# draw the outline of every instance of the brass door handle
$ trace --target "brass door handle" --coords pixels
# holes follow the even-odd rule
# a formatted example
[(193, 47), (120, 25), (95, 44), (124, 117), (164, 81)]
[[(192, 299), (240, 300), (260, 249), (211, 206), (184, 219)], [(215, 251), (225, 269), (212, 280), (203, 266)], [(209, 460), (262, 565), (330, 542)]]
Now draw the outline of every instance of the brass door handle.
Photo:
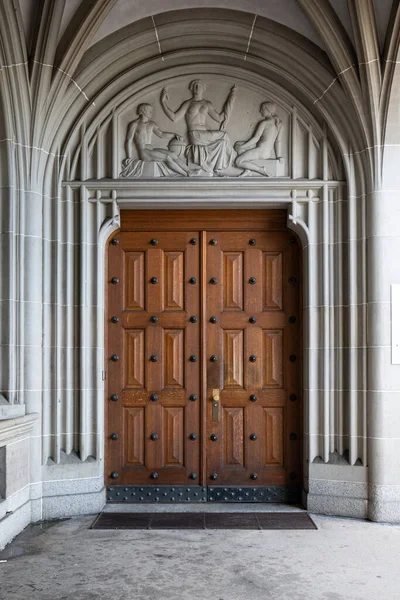
[(212, 398), (213, 402), (219, 402), (220, 400), (220, 391), (218, 389), (214, 389), (213, 392)]
[(212, 400), (212, 420), (213, 422), (217, 422), (219, 421), (220, 405), (220, 391), (217, 389), (213, 389)]

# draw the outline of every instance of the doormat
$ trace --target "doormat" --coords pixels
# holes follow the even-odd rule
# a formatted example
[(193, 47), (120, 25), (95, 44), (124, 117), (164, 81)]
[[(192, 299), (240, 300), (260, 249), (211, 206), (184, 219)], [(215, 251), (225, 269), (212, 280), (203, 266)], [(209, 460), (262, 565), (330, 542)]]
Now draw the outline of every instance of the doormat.
[(132, 529), (143, 530), (182, 529), (201, 530), (230, 529), (253, 530), (317, 530), (316, 525), (307, 513), (294, 512), (270, 513), (205, 513), (201, 512), (189, 513), (107, 513), (99, 513), (92, 525), (91, 529), (106, 529), (121, 530)]

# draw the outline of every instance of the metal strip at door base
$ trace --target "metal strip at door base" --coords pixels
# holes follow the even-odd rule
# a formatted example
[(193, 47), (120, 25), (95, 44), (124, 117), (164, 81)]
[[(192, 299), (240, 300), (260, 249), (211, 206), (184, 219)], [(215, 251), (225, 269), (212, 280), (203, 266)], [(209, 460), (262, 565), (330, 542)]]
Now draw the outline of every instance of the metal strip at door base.
[(229, 502), (240, 503), (248, 502), (255, 503), (300, 503), (301, 495), (300, 489), (293, 486), (264, 486), (250, 487), (229, 486), (225, 487), (221, 486), (210, 486), (208, 489), (208, 502), (229, 503)]
[(292, 486), (267, 486), (247, 487), (231, 486), (227, 487), (219, 486), (211, 486), (207, 487), (197, 486), (138, 486), (134, 485), (120, 486), (107, 486), (107, 502), (112, 503), (202, 503), (206, 502), (227, 503), (231, 502), (238, 503), (299, 503), (301, 499), (301, 493), (299, 489)]
[(207, 502), (207, 488), (200, 486), (154, 486), (118, 485), (116, 486), (107, 486), (107, 502), (118, 503), (188, 503)]

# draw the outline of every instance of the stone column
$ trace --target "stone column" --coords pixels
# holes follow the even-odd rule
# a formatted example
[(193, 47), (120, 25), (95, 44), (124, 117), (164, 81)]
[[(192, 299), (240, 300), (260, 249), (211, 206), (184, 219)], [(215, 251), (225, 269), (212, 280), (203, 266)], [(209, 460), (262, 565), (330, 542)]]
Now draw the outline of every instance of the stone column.
[(371, 191), (367, 199), (368, 283), (368, 424), (370, 477), (369, 475), (369, 518), (376, 521), (400, 522), (400, 365), (392, 364), (391, 343), (391, 284), (400, 284), (400, 108), (400, 72), (398, 66), (392, 85), (391, 100), (387, 117), (385, 144), (382, 149), (383, 161), (382, 181), (376, 190)]

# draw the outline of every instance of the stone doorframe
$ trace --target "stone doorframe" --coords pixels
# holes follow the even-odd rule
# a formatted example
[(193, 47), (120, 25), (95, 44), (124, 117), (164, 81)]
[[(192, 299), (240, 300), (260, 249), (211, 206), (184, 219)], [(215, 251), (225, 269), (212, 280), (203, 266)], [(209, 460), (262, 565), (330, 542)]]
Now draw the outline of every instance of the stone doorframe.
[[(367, 483), (365, 415), (362, 402), (351, 402), (351, 391), (345, 389), (352, 366), (359, 356), (351, 356), (344, 349), (349, 317), (345, 308), (348, 271), (347, 239), (344, 239), (343, 224), (345, 217), (347, 191), (345, 182), (317, 180), (205, 180), (184, 181), (164, 178), (160, 180), (123, 181), (119, 180), (70, 182), (64, 184), (67, 197), (80, 203), (81, 243), (86, 249), (81, 254), (82, 301), (98, 298), (91, 320), (82, 319), (81, 346), (86, 346), (85, 340), (96, 339), (96, 347), (104, 350), (104, 324), (105, 256), (107, 239), (120, 227), (120, 211), (126, 209), (197, 209), (280, 208), (288, 211), (288, 227), (299, 236), (302, 246), (303, 282), (303, 328), (304, 502), (310, 509), (325, 512), (326, 502), (336, 502), (333, 512), (362, 517), (366, 516), (366, 487)], [(83, 429), (92, 415), (97, 426), (96, 442), (82, 438), (83, 455), (94, 455), (104, 462), (104, 398), (102, 390), (105, 373), (102, 353), (98, 352), (94, 362), (90, 352), (82, 351), (81, 373), (87, 382), (88, 377), (100, 393), (86, 398), (84, 388), (81, 393)], [(350, 414), (356, 436), (346, 436), (344, 413)], [(95, 332), (90, 330), (89, 321), (94, 325)], [(356, 445), (361, 437), (364, 446)]]

